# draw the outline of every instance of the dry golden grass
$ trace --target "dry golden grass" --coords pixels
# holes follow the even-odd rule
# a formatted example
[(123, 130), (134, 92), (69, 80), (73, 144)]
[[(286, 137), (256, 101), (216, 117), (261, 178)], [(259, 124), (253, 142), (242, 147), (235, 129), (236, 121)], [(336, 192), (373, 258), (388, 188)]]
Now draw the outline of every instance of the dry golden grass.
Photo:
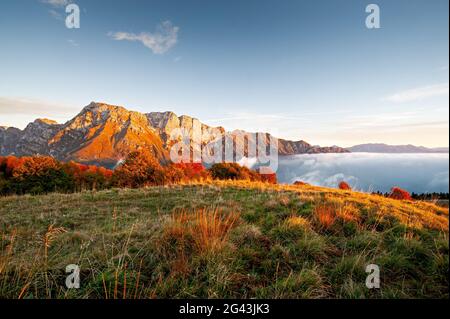
[[(353, 191), (347, 191), (336, 189), (307, 185), (300, 187), (293, 185), (284, 185), (280, 184), (274, 185), (259, 182), (241, 181), (213, 181), (212, 185), (224, 187), (230, 187), (246, 189), (255, 189), (263, 192), (267, 191), (290, 192), (296, 193), (302, 201), (314, 204), (320, 204), (324, 202), (332, 202), (335, 207), (349, 205), (350, 210), (359, 210), (363, 209), (376, 215), (392, 217), (398, 218), (402, 223), (410, 227), (417, 228), (429, 228), (438, 230), (448, 232), (449, 228), (448, 220), (449, 212), (447, 208), (441, 207), (429, 202), (419, 201), (415, 201), (397, 200), (376, 195)], [(348, 212), (340, 216), (343, 216), (350, 217)]]
[(305, 218), (298, 216), (293, 215), (288, 218), (287, 217), (286, 224), (289, 226), (293, 227), (297, 227), (310, 228), (311, 226), (309, 221)]
[(336, 218), (336, 215), (334, 211), (334, 208), (326, 204), (322, 204), (315, 207), (315, 213), (314, 217), (323, 228), (328, 229), (332, 227), (335, 222)]
[(288, 206), (290, 202), (290, 198), (286, 195), (283, 194), (278, 197), (278, 199), (279, 203), (283, 206)]
[(232, 227), (235, 226), (239, 218), (239, 214), (233, 213), (224, 215), (217, 209), (210, 211), (206, 209), (201, 209), (195, 213), (194, 239), (200, 251), (214, 251), (222, 247), (226, 240)]
[(48, 258), (48, 249), (50, 248), (51, 244), (56, 238), (59, 235), (63, 233), (68, 232), (62, 227), (54, 227), (54, 224), (53, 224), (49, 226), (47, 231), (44, 235), (42, 239), (42, 241), (44, 249), (44, 257), (46, 261)]
[[(13, 253), (14, 244), (16, 237), (17, 233), (18, 232), (14, 229), (10, 235), (2, 235), (2, 244), (1, 242), (2, 253), (0, 256), (0, 275), (3, 273), (7, 266), (11, 258)], [(6, 245), (7, 246), (3, 248), (3, 243), (4, 241)]]
[(198, 251), (202, 253), (207, 253), (216, 251), (222, 248), (228, 237), (230, 230), (237, 225), (240, 215), (241, 214), (233, 212), (229, 213), (224, 213), (217, 208), (215, 209), (208, 209), (202, 208), (193, 212), (189, 212), (185, 210), (173, 213), (170, 225), (165, 230), (165, 234), (183, 241), (188, 235), (192, 238)]
[(351, 204), (346, 204), (338, 210), (337, 215), (337, 216), (341, 218), (345, 221), (354, 221), (358, 222), (360, 218), (360, 210), (353, 205)]
[[(338, 298), (445, 297), (448, 293), (448, 210), (432, 203), (395, 200), (369, 194), (310, 186), (273, 185), (243, 181), (212, 181), (205, 183), (129, 189), (116, 189), (93, 192), (0, 198), (0, 281), (0, 297), (13, 298), (211, 298)], [(383, 290), (366, 292), (362, 276), (366, 263), (379, 263), (385, 271)], [(82, 287), (76, 290), (65, 290), (63, 284), (65, 266), (72, 263), (79, 264), (84, 271)]]

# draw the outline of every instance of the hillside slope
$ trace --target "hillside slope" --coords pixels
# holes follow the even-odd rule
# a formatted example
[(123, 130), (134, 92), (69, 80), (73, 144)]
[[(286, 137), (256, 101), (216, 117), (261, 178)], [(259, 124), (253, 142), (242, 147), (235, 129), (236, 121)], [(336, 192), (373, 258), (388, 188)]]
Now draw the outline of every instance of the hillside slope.
[[(0, 298), (212, 298), (448, 298), (448, 211), (429, 203), (396, 201), (373, 195), (308, 186), (282, 186), (244, 182), (218, 182), (213, 184), (160, 187), (132, 190), (122, 189), (66, 195), (58, 194), (0, 198)], [(65, 268), (69, 263), (81, 266), (81, 289), (68, 291), (64, 286)], [(366, 266), (373, 263), (380, 267), (381, 289), (369, 289), (365, 286)]]

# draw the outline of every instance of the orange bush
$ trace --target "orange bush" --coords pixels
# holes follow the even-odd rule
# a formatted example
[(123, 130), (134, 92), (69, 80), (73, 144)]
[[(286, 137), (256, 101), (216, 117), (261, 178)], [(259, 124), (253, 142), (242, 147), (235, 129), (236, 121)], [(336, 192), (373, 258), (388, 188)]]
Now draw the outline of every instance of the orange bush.
[(393, 187), (389, 196), (389, 198), (395, 199), (398, 200), (412, 200), (412, 198), (409, 192), (400, 188), (401, 187)]
[(60, 168), (60, 164), (54, 159), (50, 157), (37, 156), (35, 157), (23, 157), (17, 160), (19, 161), (14, 160), (12, 161), (10, 160), (8, 164), (11, 165), (11, 162), (15, 162), (9, 168), (11, 171), (11, 176), (17, 180), (21, 180), (29, 176), (42, 176), (50, 170), (57, 170)]
[(5, 194), (14, 193), (18, 194), (31, 193), (44, 193), (54, 191), (72, 192), (87, 189), (95, 189), (109, 187), (112, 171), (101, 167), (79, 164), (74, 162), (62, 163), (51, 157), (43, 156), (35, 156), (19, 157), (9, 156), (7, 157), (0, 157), (0, 175), (3, 180), (0, 192)]
[(106, 187), (110, 182), (111, 178), (114, 172), (105, 168), (92, 165), (88, 165), (76, 163), (72, 161), (64, 164), (63, 167), (64, 171), (71, 176), (74, 180), (77, 190), (102, 188)]
[(1, 157), (0, 160), (0, 170), (4, 173), (6, 177), (11, 177), (14, 169), (23, 163), (23, 160), (13, 156), (8, 156), (6, 157)]
[(209, 173), (201, 163), (175, 163), (167, 166), (165, 170), (166, 177), (166, 181), (174, 183), (182, 181), (198, 181), (206, 179), (210, 176)]
[(3, 179), (0, 190), (0, 194), (24, 194), (29, 193), (36, 194), (52, 192), (56, 191), (67, 192), (73, 191), (74, 186), (72, 178), (62, 170), (62, 164), (52, 157), (38, 156), (25, 157), (17, 158), (13, 156), (9, 156), (0, 160), (0, 175)]
[(276, 173), (273, 172), (264, 174), (260, 172), (260, 178), (262, 182), (264, 182), (272, 184), (277, 184), (277, 177)]
[(114, 171), (113, 178), (113, 182), (116, 186), (123, 187), (130, 187), (134, 188), (151, 185), (162, 185), (165, 181), (165, 174), (164, 170), (158, 161), (149, 153), (136, 151), (129, 154), (124, 163)]
[(338, 186), (340, 188), (338, 189), (345, 190), (352, 190), (351, 186), (346, 182), (345, 181), (341, 181)]

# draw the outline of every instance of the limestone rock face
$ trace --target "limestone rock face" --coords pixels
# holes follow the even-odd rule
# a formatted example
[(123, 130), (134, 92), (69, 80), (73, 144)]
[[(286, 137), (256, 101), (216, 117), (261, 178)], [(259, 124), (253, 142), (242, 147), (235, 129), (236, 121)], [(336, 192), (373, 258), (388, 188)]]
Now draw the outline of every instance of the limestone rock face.
[[(194, 150), (211, 143), (224, 143), (221, 137), (226, 136), (235, 142), (235, 146), (244, 148), (246, 157), (248, 153), (244, 141), (238, 137), (248, 132), (241, 131), (227, 132), (221, 127), (213, 127), (203, 124), (197, 119), (185, 115), (179, 116), (172, 112), (153, 112), (145, 114), (128, 110), (123, 107), (101, 103), (93, 102), (82, 109), (80, 113), (63, 125), (47, 119), (39, 119), (31, 123), (23, 130), (12, 128), (0, 127), (0, 155), (4, 156), (10, 154), (19, 156), (32, 155), (48, 155), (64, 161), (72, 160), (84, 163), (91, 163), (111, 167), (124, 158), (131, 152), (144, 149), (151, 152), (153, 156), (163, 162), (168, 160), (170, 149), (174, 143), (184, 142), (174, 134), (183, 131), (191, 136), (192, 141), (187, 146)], [(283, 155), (289, 155), (309, 153), (315, 153), (348, 152), (344, 148), (336, 147), (324, 147), (312, 146), (304, 141), (291, 141), (278, 139), (278, 154)], [(255, 143), (254, 135), (249, 134), (245, 141)], [(268, 145), (270, 134), (263, 133), (266, 137), (264, 143)]]
[(183, 115), (179, 117), (174, 112), (154, 112), (146, 114), (151, 124), (158, 133), (167, 147), (171, 136), (176, 129), (186, 130), (191, 135), (196, 134), (193, 130), (197, 130), (201, 138), (201, 143), (208, 143), (214, 140), (217, 133), (223, 134), (225, 133), (225, 129), (221, 127), (211, 127), (200, 122), (198, 119)]
[(16, 128), (10, 127), (0, 127), (0, 156), (3, 156), (11, 154), (15, 154), (16, 150), (16, 146), (18, 141), (21, 137), (22, 131)]
[(19, 156), (23, 156), (33, 154), (46, 155), (50, 153), (50, 149), (48, 143), (49, 139), (60, 129), (61, 125), (53, 121), (46, 119), (38, 119), (28, 125), (23, 131), (16, 145), (15, 153)]
[(81, 162), (98, 163), (105, 164), (109, 166), (126, 157), (130, 152), (142, 149), (148, 150), (159, 160), (164, 161), (168, 159), (167, 152), (164, 147), (161, 138), (149, 122), (148, 118), (144, 114), (129, 111), (122, 107), (93, 102), (82, 110), (77, 116), (68, 122), (49, 140), (49, 144), (54, 153), (50, 154), (62, 160), (73, 160)]

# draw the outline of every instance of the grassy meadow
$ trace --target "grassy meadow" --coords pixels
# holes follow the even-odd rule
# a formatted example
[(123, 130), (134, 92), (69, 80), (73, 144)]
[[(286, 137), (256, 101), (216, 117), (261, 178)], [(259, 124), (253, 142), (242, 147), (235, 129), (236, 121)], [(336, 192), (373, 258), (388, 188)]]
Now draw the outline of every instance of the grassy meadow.
[[(449, 243), (448, 232), (448, 210), (430, 203), (394, 200), (375, 195), (303, 185), (299, 186), (271, 185), (259, 182), (216, 182), (135, 189), (116, 189), (66, 194), (31, 195), (0, 197), (0, 298), (100, 298), (104, 299), (147, 298), (448, 298)], [(81, 270), (81, 288), (67, 290), (65, 269), (68, 264), (78, 264)], [(381, 289), (368, 289), (365, 284), (369, 263), (380, 266)]]

